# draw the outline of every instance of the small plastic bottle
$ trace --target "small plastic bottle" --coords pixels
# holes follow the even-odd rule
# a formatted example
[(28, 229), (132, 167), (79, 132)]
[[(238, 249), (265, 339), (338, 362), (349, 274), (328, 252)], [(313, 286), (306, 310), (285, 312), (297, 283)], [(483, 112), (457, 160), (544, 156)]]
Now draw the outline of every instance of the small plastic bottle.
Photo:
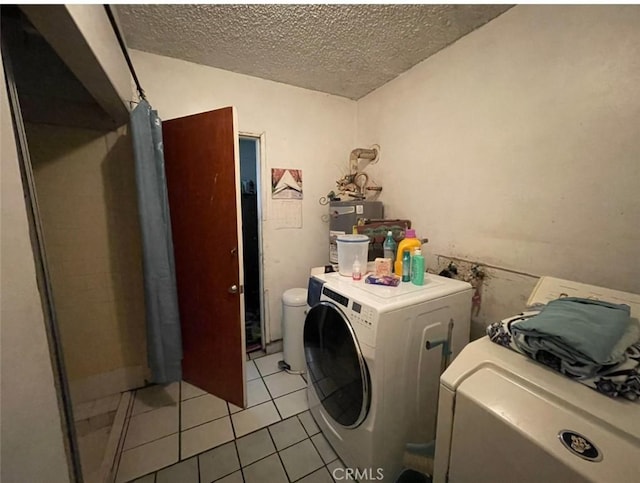
[(396, 251), (396, 243), (393, 237), (392, 231), (388, 231), (386, 238), (383, 244), (384, 258), (388, 258), (392, 260), (392, 263), (395, 259)]
[(361, 280), (362, 276), (361, 269), (361, 265), (357, 256), (356, 257), (352, 267), (352, 280), (357, 281)]
[(424, 285), (425, 261), (424, 257), (421, 252), (422, 249), (416, 248), (414, 252), (413, 256), (411, 260), (411, 282), (416, 285)]
[(402, 282), (409, 282), (411, 279), (411, 256), (409, 250), (405, 250), (403, 254), (402, 263)]

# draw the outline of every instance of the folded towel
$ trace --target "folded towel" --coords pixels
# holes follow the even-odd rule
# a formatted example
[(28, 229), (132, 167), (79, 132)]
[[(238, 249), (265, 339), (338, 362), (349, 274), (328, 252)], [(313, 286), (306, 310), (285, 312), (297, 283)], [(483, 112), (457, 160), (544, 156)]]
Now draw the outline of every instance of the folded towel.
[(610, 397), (621, 397), (634, 401), (640, 401), (640, 323), (636, 318), (631, 318), (627, 329), (613, 349), (611, 358), (617, 362), (607, 364), (585, 364), (565, 360), (543, 349), (537, 350), (526, 350), (527, 345), (521, 341), (527, 337), (517, 333), (517, 329), (521, 324), (528, 323), (541, 313), (537, 311), (531, 311), (491, 324), (487, 329), (487, 334), (491, 341), (531, 358), (568, 377)]
[(609, 364), (617, 362), (614, 352), (616, 346), (629, 327), (630, 319), (630, 306), (609, 303), (602, 301), (572, 297), (550, 301), (538, 315), (523, 321), (513, 328), (517, 343), (523, 344), (522, 349), (528, 352), (546, 351), (572, 364)]

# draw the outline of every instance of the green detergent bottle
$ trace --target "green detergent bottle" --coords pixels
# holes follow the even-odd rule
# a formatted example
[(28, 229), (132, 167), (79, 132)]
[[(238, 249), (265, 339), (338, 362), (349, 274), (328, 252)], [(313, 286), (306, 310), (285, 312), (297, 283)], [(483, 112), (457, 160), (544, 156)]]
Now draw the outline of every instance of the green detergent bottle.
[(425, 267), (425, 260), (420, 248), (416, 248), (414, 252), (413, 256), (411, 260), (411, 282), (416, 285), (424, 285)]

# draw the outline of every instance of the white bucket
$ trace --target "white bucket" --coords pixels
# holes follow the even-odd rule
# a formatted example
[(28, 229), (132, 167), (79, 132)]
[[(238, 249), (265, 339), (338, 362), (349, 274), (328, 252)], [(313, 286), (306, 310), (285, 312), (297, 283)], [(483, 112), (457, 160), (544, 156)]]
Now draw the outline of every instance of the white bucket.
[(366, 235), (339, 235), (337, 238), (338, 263), (340, 275), (351, 277), (353, 265), (357, 257), (362, 268), (363, 274), (366, 270), (368, 253), (369, 237)]

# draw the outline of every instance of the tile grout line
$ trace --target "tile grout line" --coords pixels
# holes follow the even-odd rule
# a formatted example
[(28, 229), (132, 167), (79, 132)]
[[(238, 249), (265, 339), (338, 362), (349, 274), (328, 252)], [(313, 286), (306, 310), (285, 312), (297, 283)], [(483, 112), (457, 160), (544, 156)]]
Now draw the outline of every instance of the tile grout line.
[(306, 428), (304, 424), (300, 418), (300, 414), (303, 414), (301, 413), (297, 414), (293, 417), (296, 417), (303, 428), (309, 439), (310, 439), (312, 435), (309, 432)]
[(307, 383), (305, 380), (305, 387), (288, 392), (280, 395), (274, 398), (265, 380), (265, 378), (279, 373), (283, 373), (287, 372), (283, 370), (279, 370), (275, 372), (271, 374), (264, 376), (263, 377), (259, 370), (258, 372), (259, 372), (261, 376), (260, 377), (267, 391), (275, 405), (275, 400), (302, 390), (306, 389)]
[(137, 393), (137, 390), (134, 390), (130, 399), (128, 408), (127, 409), (127, 414), (125, 418), (125, 425), (122, 432), (121, 437), (118, 443), (118, 451), (117, 460), (115, 466), (114, 477), (114, 481), (116, 481), (119, 473), (122, 456), (125, 451), (124, 446), (128, 432), (132, 414), (135, 403), (135, 397)]
[(288, 481), (291, 482), (291, 478), (290, 478), (279, 451), (276, 446), (275, 441), (267, 426), (266, 430), (271, 440), (281, 465), (286, 476)]
[(200, 459), (199, 454), (195, 456), (197, 468), (197, 475), (198, 483), (201, 483), (201, 479), (200, 464)]
[[(242, 463), (240, 461), (241, 468), (244, 468), (255, 464), (271, 456), (276, 453), (283, 451), (303, 442), (308, 439), (310, 439), (305, 429), (305, 434), (307, 434), (307, 436), (301, 440), (290, 444), (280, 449), (277, 449), (273, 436), (269, 430), (269, 428), (287, 420), (282, 420), (284, 421), (279, 421), (268, 426), (261, 428), (258, 429), (252, 432), (242, 436), (239, 438), (233, 441), (237, 443), (238, 440), (249, 436), (257, 433), (258, 432), (265, 430), (269, 433), (270, 438), (274, 446), (274, 452), (260, 458), (242, 467)], [(198, 454), (198, 456), (204, 453), (205, 452), (209, 451), (212, 449), (208, 449), (203, 452)], [(295, 415), (286, 419), (292, 419), (296, 417)], [(238, 458), (240, 462), (239, 453), (238, 451), (238, 453)], [(324, 460), (322, 460), (323, 462), (323, 466), (324, 464)], [(238, 471), (236, 470), (231, 473)], [(303, 430), (304, 430), (304, 426), (301, 424), (303, 426)], [(317, 468), (316, 470), (313, 471), (317, 471)], [(220, 477), (223, 478), (224, 476)], [(227, 476), (229, 475), (224, 475)]]
[[(258, 372), (260, 373), (262, 383), (263, 383), (267, 391), (267, 392), (271, 398), (271, 400), (275, 407), (275, 404), (273, 396), (270, 391), (268, 385), (266, 384), (265, 377), (267, 377), (268, 376), (263, 376), (259, 369), (258, 368)], [(276, 405), (276, 409), (277, 411), (277, 407)], [(257, 363), (256, 366), (257, 368)], [(279, 410), (278, 413), (279, 415)]]
[(332, 482), (336, 482), (336, 480), (334, 479), (332, 471), (329, 469), (328, 464), (324, 466), (329, 474)]
[(260, 457), (260, 458), (244, 466), (243, 467), (241, 462), (240, 464), (242, 468), (246, 468), (264, 460), (274, 455), (279, 451), (275, 450), (273, 452), (268, 454), (268, 455)]
[(185, 427), (186, 428), (180, 430), (180, 432), (184, 432), (197, 428), (215, 421), (217, 421), (226, 417), (230, 418), (230, 414), (228, 411), (227, 414), (216, 418), (199, 423), (193, 426)]
[(176, 435), (180, 432), (178, 431), (172, 433), (158, 437), (154, 439), (148, 441), (126, 449), (125, 451), (123, 448), (123, 452), (128, 451), (135, 449), (140, 448), (145, 445), (153, 443), (165, 438), (167, 438), (171, 436)]
[(234, 437), (234, 442), (237, 438), (237, 436), (234, 423), (232, 417), (231, 419), (230, 407), (229, 409), (229, 404), (227, 401), (227, 411), (229, 411), (229, 417)]
[(240, 471), (243, 482), (245, 482), (245, 480), (244, 469), (240, 458), (239, 451), (237, 444), (237, 440), (234, 439), (233, 443), (236, 450), (236, 452), (238, 459), (238, 463), (240, 467)]
[(281, 414), (279, 409), (277, 405), (276, 406), (275, 401), (272, 397), (271, 402), (272, 404), (274, 408), (275, 408), (278, 415), (280, 419), (280, 421), (283, 421), (282, 414)]
[[(318, 468), (317, 468), (295, 480), (296, 482), (317, 471), (321, 468), (326, 465), (322, 456), (318, 450), (310, 436), (307, 439), (310, 441), (312, 446), (320, 458), (322, 465)], [(304, 430), (307, 431), (304, 428), (304, 425), (302, 425)]]
[(182, 461), (182, 422), (181, 418), (182, 410), (182, 378), (180, 379), (178, 390), (178, 462)]
[[(300, 413), (295, 416), (299, 421), (304, 430), (312, 444), (320, 456), (323, 463), (323, 467), (326, 468), (332, 480), (335, 481), (331, 472), (328, 467), (328, 464), (332, 463), (336, 461), (341, 461), (337, 453), (327, 440), (327, 442), (333, 451), (337, 458), (327, 463), (324, 462), (324, 460), (312, 438), (317, 435), (323, 433), (320, 431), (311, 435), (305, 426), (300, 418)], [(309, 409), (309, 415), (317, 426), (315, 422), (312, 415)]]
[[(311, 436), (308, 438), (310, 439), (312, 444), (321, 458), (321, 460), (325, 466), (334, 461), (335, 461), (335, 459), (328, 462), (325, 462), (325, 461), (317, 446), (313, 440)], [(338, 459), (337, 454), (334, 449), (329, 442), (323, 435), (323, 437), (326, 441), (329, 446), (336, 456), (336, 459)], [(313, 436), (316, 436), (323, 433), (317, 433), (317, 434)]]
[[(230, 473), (224, 474), (213, 480), (213, 483), (217, 482), (239, 471), (241, 471), (241, 468), (231, 471)], [(243, 479), (244, 482), (244, 477), (242, 477)], [(208, 483), (206, 482), (201, 482), (204, 483)], [(176, 483), (180, 483), (182, 482), (178, 482)]]
[(239, 450), (237, 446), (237, 438), (235, 428), (233, 422), (230, 417), (231, 422), (232, 430), (234, 437), (233, 441), (232, 442), (238, 459), (238, 463), (240, 468), (241, 476), (244, 483), (245, 479), (242, 464), (239, 453)]
[(273, 400), (282, 398), (283, 397), (293, 394), (297, 392), (302, 391), (307, 389), (306, 385), (305, 387), (288, 392), (278, 396), (276, 398), (272, 398)]
[[(229, 414), (229, 417), (233, 435), (233, 439), (232, 442), (238, 459), (238, 463), (240, 468), (241, 476), (244, 483), (245, 479), (244, 477), (244, 473), (242, 469), (242, 463), (240, 458), (239, 451), (237, 445), (237, 436), (233, 420), (231, 416), (231, 410), (229, 405), (230, 403), (226, 402), (227, 406), (227, 410)], [(235, 472), (229, 474), (233, 474)], [(199, 454), (198, 457), (199, 459)]]

